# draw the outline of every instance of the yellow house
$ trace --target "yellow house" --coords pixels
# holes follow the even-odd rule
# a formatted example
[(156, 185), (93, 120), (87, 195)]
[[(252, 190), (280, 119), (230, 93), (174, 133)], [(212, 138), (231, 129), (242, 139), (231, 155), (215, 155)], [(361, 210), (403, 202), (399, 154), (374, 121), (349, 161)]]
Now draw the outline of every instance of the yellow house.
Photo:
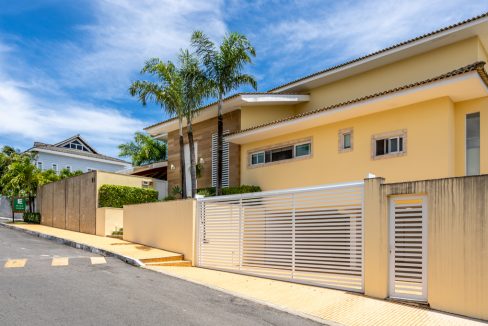
[[(273, 89), (265, 93), (239, 94), (230, 97), (224, 101), (224, 129), (228, 132), (224, 170), (224, 185), (252, 184), (268, 190), (361, 180), (370, 174), (381, 176), (392, 182), (481, 174), (488, 173), (488, 78), (484, 68), (488, 55), (488, 13), (479, 16), (299, 79)], [(215, 178), (214, 149), (210, 141), (216, 130), (216, 103), (201, 108), (194, 127), (197, 144), (197, 162), (203, 164), (203, 175), (198, 182), (198, 188), (212, 186)], [(168, 180), (171, 187), (179, 182), (179, 149), (176, 141), (177, 123), (173, 118), (146, 128), (152, 136), (169, 139)]]

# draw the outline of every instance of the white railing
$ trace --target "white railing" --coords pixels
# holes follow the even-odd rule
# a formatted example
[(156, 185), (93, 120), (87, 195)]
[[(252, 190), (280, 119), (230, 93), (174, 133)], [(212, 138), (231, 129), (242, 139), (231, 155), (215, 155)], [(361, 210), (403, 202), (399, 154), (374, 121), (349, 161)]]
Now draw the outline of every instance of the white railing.
[(198, 235), (197, 266), (225, 270), (248, 274), (344, 289), (361, 292), (363, 288), (363, 220), (362, 216), (363, 196), (363, 182), (355, 182), (314, 187), (214, 197), (199, 199), (198, 208)]

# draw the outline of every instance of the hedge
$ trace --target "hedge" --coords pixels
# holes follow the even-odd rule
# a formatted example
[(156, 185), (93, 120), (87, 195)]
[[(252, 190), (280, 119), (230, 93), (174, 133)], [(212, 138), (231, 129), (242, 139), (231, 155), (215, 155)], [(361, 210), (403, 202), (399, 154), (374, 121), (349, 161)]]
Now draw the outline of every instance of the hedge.
[(23, 221), (27, 223), (40, 224), (41, 217), (40, 213), (34, 213), (27, 212), (23, 213)]
[(158, 191), (153, 189), (133, 187), (126, 186), (110, 185), (102, 185), (99, 191), (99, 207), (108, 207), (121, 208), (125, 205), (145, 203), (158, 201)]
[[(240, 185), (242, 186), (227, 187), (223, 187), (222, 190), (222, 195), (228, 195), (239, 194), (257, 192), (261, 192), (261, 188), (259, 186), (251, 185)], [(198, 194), (206, 196), (215, 196), (215, 187), (211, 187), (209, 188), (202, 188), (197, 191)]]

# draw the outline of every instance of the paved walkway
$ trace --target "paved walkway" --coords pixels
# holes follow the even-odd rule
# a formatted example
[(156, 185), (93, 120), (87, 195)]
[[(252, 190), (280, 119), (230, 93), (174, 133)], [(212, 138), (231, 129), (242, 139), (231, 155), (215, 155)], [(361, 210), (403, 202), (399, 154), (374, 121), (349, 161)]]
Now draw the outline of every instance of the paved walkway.
[(68, 240), (70, 241), (97, 248), (137, 260), (142, 261), (176, 256), (180, 256), (180, 254), (155, 248), (145, 246), (118, 239), (87, 234), (40, 225), (30, 224), (14, 224), (15, 227), (21, 229), (40, 233)]
[(396, 326), (409, 325), (470, 326), (487, 324), (481, 322), (432, 310), (370, 298), (360, 295), (342, 291), (266, 279), (193, 267), (150, 267), (150, 269), (197, 283), (209, 286), (239, 296), (275, 306), (289, 311), (293, 311), (345, 325), (371, 326), (388, 325)]

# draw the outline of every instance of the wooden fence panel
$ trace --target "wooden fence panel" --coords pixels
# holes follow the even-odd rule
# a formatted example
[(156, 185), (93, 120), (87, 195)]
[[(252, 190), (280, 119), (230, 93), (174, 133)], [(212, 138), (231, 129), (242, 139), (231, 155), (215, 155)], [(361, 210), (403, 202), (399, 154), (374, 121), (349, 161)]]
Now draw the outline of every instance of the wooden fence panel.
[(96, 234), (96, 174), (94, 173), (84, 174), (80, 180), (80, 197), (79, 195), (80, 203), (80, 232), (91, 234)]
[(66, 180), (60, 180), (60, 181), (53, 183), (53, 217), (52, 215), (53, 224), (52, 222), (53, 227), (65, 229), (66, 227)]
[(52, 226), (53, 224), (53, 195), (54, 185), (55, 184), (51, 183), (43, 186), (42, 194), (41, 215), (41, 222), (43, 225)]
[(80, 187), (81, 177), (74, 177), (66, 179), (66, 229), (79, 232), (80, 230)]

